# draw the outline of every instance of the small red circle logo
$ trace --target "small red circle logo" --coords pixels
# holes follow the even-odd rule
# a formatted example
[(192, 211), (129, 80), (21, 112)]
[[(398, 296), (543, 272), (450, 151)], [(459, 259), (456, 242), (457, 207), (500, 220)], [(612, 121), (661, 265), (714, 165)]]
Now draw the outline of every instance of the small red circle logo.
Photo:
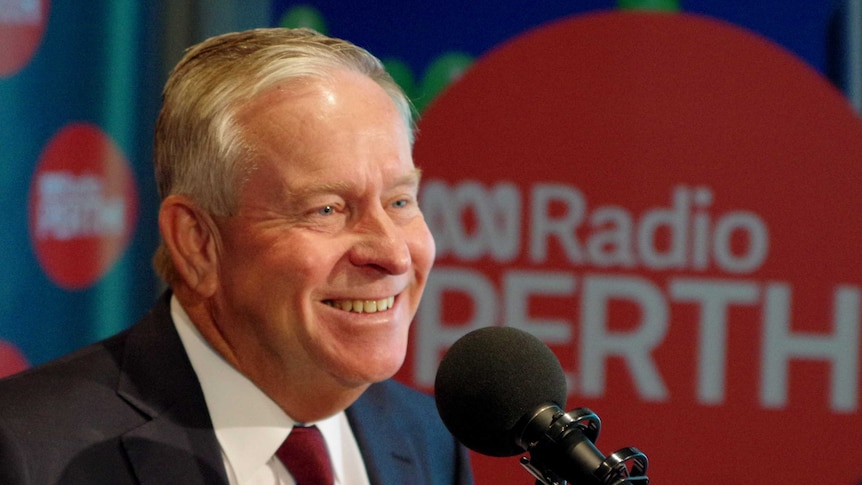
[(127, 161), (112, 140), (96, 126), (74, 122), (57, 133), (44, 149), (31, 184), (29, 206), (30, 234), (39, 263), (53, 282), (66, 289), (80, 289), (91, 285), (108, 271), (126, 247), (136, 221), (138, 204), (136, 187)]
[(8, 77), (15, 74), (27, 64), (32, 57), (41, 41), (47, 22), (50, 4), (49, 0), (7, 0), (0, 3), (0, 43), (3, 47), (0, 51), (0, 77)]
[(14, 345), (8, 342), (0, 341), (0, 378), (12, 375), (28, 368), (29, 365), (26, 359), (20, 350)]

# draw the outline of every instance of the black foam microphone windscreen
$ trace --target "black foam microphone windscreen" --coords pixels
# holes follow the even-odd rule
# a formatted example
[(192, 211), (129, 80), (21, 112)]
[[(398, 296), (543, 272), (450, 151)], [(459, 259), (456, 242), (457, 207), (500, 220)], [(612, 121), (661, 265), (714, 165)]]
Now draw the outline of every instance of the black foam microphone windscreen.
[(485, 327), (468, 333), (453, 344), (440, 363), (435, 382), (435, 396), (438, 410), (444, 423), (453, 435), (467, 447), (481, 454), (500, 457), (516, 455), (524, 451), (517, 443), (516, 425), (542, 405), (552, 403), (564, 409), (567, 393), (567, 387), (564, 373), (558, 359), (542, 341), (525, 331), (510, 327)]

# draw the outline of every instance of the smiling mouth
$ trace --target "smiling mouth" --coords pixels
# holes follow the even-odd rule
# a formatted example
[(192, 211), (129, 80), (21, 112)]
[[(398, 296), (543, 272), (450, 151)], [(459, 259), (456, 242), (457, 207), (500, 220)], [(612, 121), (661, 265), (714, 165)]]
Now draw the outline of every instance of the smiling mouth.
[(349, 312), (360, 313), (375, 313), (385, 311), (391, 308), (394, 304), (395, 297), (391, 296), (386, 298), (378, 300), (324, 300), (323, 303), (334, 308)]

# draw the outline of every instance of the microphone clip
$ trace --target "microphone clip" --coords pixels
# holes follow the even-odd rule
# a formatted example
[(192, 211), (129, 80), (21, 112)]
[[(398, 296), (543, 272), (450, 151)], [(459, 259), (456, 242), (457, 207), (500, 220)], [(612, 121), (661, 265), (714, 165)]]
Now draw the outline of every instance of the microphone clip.
[(530, 453), (530, 457), (522, 456), (519, 463), (536, 479), (536, 485), (565, 485), (570, 482), (587, 485), (648, 485), (649, 480), (646, 474), (648, 463), (647, 456), (633, 447), (623, 448), (606, 457), (594, 446), (602, 425), (599, 417), (587, 408), (579, 408), (565, 413), (553, 403), (540, 408), (528, 419), (518, 440), (518, 444)]

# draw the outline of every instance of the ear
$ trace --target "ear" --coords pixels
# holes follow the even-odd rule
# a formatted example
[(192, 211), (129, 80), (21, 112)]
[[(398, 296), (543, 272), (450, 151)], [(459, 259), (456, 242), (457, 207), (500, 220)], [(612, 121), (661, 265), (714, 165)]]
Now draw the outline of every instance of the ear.
[(177, 274), (182, 282), (194, 293), (203, 298), (209, 297), (216, 291), (218, 284), (218, 252), (219, 237), (217, 229), (211, 217), (188, 198), (180, 195), (170, 195), (163, 200), (159, 213), (159, 227), (163, 240), (169, 251)]

